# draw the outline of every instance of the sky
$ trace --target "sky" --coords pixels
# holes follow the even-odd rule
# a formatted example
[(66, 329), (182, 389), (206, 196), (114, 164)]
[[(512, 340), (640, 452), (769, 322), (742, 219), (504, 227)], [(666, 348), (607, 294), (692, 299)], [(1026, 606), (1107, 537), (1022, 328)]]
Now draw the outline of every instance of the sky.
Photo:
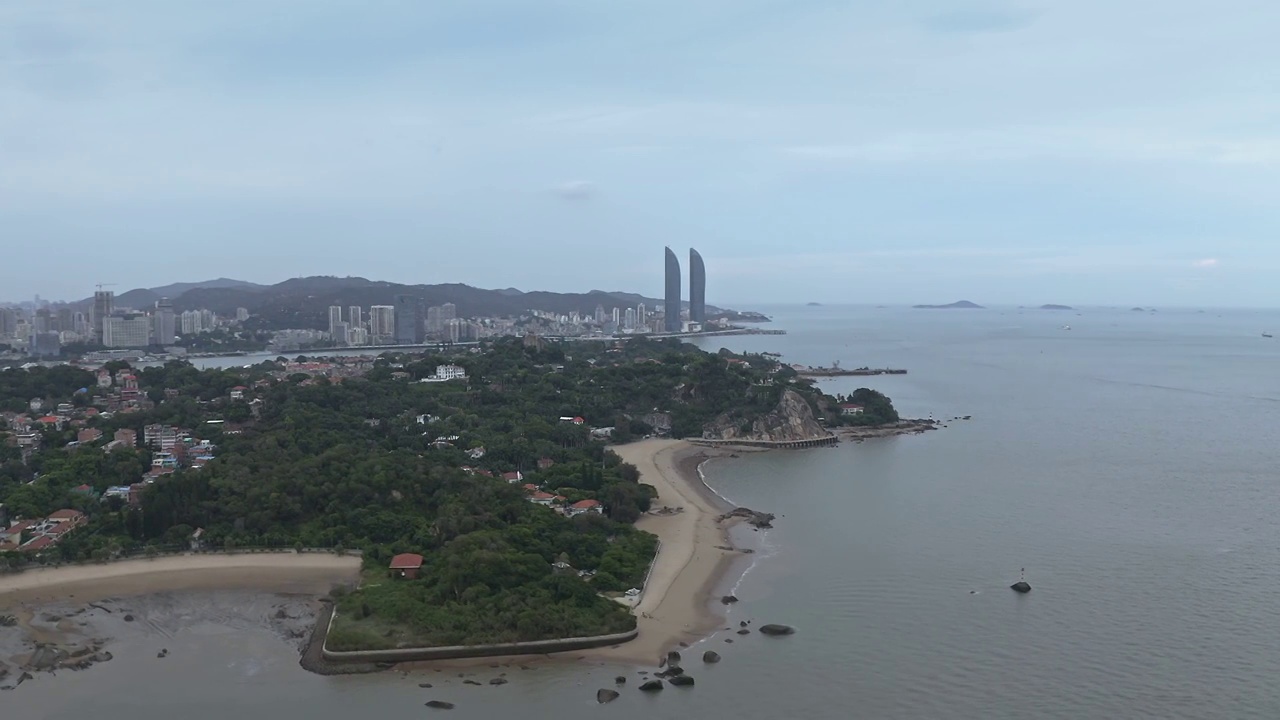
[(122, 290), (223, 276), (268, 283), (305, 275), (353, 275), (405, 283), (462, 282), (482, 287), (577, 291), (600, 289), (661, 294), (663, 246), (698, 249), (707, 262), (707, 301), (714, 304), (951, 302), (1280, 307), (1280, 4), (1272, 0), (980, 0), (608, 0), (362, 0), (99, 0), (0, 1), (0, 299), (83, 298), (101, 281)]

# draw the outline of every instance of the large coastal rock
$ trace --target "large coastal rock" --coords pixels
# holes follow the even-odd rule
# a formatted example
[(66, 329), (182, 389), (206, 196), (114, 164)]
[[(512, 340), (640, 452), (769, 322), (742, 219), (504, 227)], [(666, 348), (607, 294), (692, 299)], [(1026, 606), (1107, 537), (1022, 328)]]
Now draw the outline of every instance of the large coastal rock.
[(1021, 593), (1025, 594), (1031, 592), (1031, 587), (1026, 581), (1020, 581), (1010, 586), (1015, 592)]
[(679, 675), (681, 676), (673, 677), (667, 681), (674, 687), (692, 687), (695, 683), (694, 679), (690, 676), (686, 675)]
[(619, 693), (614, 690), (601, 688), (597, 692), (596, 699), (599, 704), (605, 704), (611, 702), (619, 697)]
[(703, 662), (711, 664), (720, 662), (721, 656), (715, 651), (707, 650), (703, 655)]
[(787, 388), (783, 393), (777, 406), (770, 412), (756, 418), (748, 425), (741, 417), (735, 418), (730, 414), (723, 415), (704, 427), (703, 439), (785, 442), (827, 437), (830, 433), (818, 423), (808, 402), (796, 391)]
[(664, 687), (663, 681), (659, 679), (652, 679), (654, 680), (649, 680), (639, 686), (639, 690), (645, 692), (650, 692), (661, 691)]
[[(731, 511), (723, 514), (718, 519), (723, 522), (735, 518), (742, 518), (749, 524), (755, 527), (768, 529), (772, 527), (772, 521), (777, 517), (773, 514), (754, 510), (744, 507), (738, 507)], [(738, 601), (734, 598), (730, 601), (723, 601), (727, 604)]]
[(761, 634), (772, 636), (780, 636), (791, 635), (795, 633), (795, 629), (790, 626), (778, 624), (767, 624), (762, 626), (758, 629)]

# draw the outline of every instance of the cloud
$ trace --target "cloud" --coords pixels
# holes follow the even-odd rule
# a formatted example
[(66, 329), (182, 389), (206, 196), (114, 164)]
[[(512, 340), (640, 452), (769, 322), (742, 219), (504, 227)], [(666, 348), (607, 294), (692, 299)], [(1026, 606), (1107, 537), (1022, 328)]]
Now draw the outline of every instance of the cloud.
[(593, 182), (578, 180), (576, 181), (568, 181), (556, 186), (554, 190), (560, 197), (568, 201), (585, 201), (590, 199), (596, 194), (596, 188)]
[(1204, 269), (1209, 269), (1218, 267), (1220, 263), (1217, 258), (1206, 258), (1197, 260), (1193, 264), (1194, 267)]
[(1036, 17), (1033, 13), (1016, 11), (996, 10), (987, 11), (977, 10), (950, 12), (932, 16), (924, 21), (924, 26), (932, 31), (942, 33), (979, 33), (1015, 31), (1029, 26)]

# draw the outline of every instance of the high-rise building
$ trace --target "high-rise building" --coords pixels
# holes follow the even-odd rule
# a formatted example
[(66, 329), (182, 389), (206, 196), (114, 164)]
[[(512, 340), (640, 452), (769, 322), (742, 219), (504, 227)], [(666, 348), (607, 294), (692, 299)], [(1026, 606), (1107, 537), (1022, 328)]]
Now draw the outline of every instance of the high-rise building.
[(612, 308), (611, 317), (612, 321), (616, 326), (620, 321), (620, 309), (616, 307)]
[(0, 337), (9, 337), (13, 336), (17, 329), (18, 321), (18, 316), (17, 312), (10, 308), (0, 308)]
[(451, 303), (444, 303), (440, 308), (441, 320), (445, 322), (452, 320), (457, 319), (457, 309), (455, 304)]
[(360, 306), (353, 305), (348, 307), (348, 317), (347, 321), (350, 329), (359, 328), (363, 326), (363, 321), (362, 310)]
[(681, 272), (678, 259), (673, 251), (668, 246), (665, 250), (665, 266), (664, 329), (668, 332), (679, 332), (682, 326), (681, 319)]
[(623, 326), (626, 329), (633, 329), (636, 324), (636, 309), (628, 307), (625, 311)]
[(337, 305), (328, 307), (328, 328), (330, 336), (335, 336), (338, 330), (338, 326), (342, 321), (342, 307)]
[(394, 309), (395, 331), (394, 339), (397, 344), (422, 344), (423, 338), (422, 304), (420, 299), (409, 295), (396, 295)]
[(426, 328), (429, 333), (436, 334), (441, 332), (443, 327), (442, 313), (440, 306), (432, 306), (427, 308), (426, 317)]
[(249, 319), (250, 314), (247, 308), (239, 307), (236, 310), (236, 321), (243, 322)]
[(706, 318), (705, 305), (705, 266), (701, 255), (694, 249), (690, 249), (690, 284), (689, 319), (693, 322), (704, 323)]
[(130, 313), (111, 316), (104, 318), (102, 344), (112, 348), (132, 348), (145, 347), (150, 344), (151, 330), (151, 319), (140, 313)]
[(167, 298), (162, 298), (155, 303), (155, 311), (153, 315), (153, 337), (156, 344), (163, 346), (173, 343), (176, 333), (176, 318), (174, 313), (172, 300)]
[(93, 315), (91, 320), (93, 327), (93, 335), (96, 340), (103, 342), (104, 321), (114, 312), (114, 292), (99, 290), (94, 293)]
[(603, 324), (605, 320), (605, 311), (603, 305), (598, 304), (595, 310), (594, 315), (594, 319), (595, 323), (599, 324)]
[(643, 326), (647, 325), (649, 319), (646, 303), (639, 303), (636, 309), (636, 325)]
[(69, 307), (64, 306), (57, 309), (56, 316), (56, 327), (52, 329), (62, 332), (75, 332), (76, 330), (74, 319), (74, 311)]
[(375, 305), (370, 308), (370, 330), (371, 341), (375, 344), (386, 344), (392, 342), (395, 331), (394, 316), (395, 307), (388, 305)]
[(332, 341), (337, 345), (344, 345), (349, 344), (349, 326), (347, 322), (340, 321), (332, 326), (329, 334)]
[(35, 357), (51, 358), (59, 355), (61, 351), (60, 335), (56, 332), (38, 332), (31, 334), (28, 349), (28, 354)]

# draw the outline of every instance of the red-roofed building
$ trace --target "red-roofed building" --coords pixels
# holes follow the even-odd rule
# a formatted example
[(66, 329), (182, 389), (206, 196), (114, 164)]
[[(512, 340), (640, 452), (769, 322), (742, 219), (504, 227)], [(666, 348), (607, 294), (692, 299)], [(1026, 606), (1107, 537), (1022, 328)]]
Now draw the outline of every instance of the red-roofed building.
[(392, 558), (389, 568), (393, 577), (408, 579), (416, 579), (418, 573), (423, 563), (424, 559), (422, 555), (410, 553), (403, 553), (397, 555)]
[(525, 483), (522, 487), (525, 491), (530, 492), (534, 492), (539, 489), (537, 485), (532, 483)]
[(46, 426), (60, 426), (62, 422), (62, 419), (56, 416), (49, 415), (38, 418), (37, 422)]
[(508, 482), (513, 484), (524, 479), (523, 473), (516, 471), (514, 472), (509, 472), (503, 473), (502, 477)]
[(77, 434), (77, 441), (82, 444), (91, 443), (97, 441), (102, 435), (101, 429), (93, 428), (81, 429)]
[(542, 457), (537, 462), (537, 466), (539, 470), (544, 470), (549, 468), (555, 465), (555, 461), (548, 457)]
[(39, 552), (48, 548), (56, 543), (58, 538), (47, 535), (42, 535), (31, 540), (19, 547), (19, 551), (24, 552)]
[(556, 496), (542, 491), (536, 491), (528, 498), (533, 502), (537, 504), (549, 506), (554, 501)]
[(603, 513), (603, 506), (599, 501), (592, 499), (586, 499), (572, 504), (567, 511), (570, 516), (574, 516), (590, 512), (599, 514)]
[(249, 389), (244, 386), (235, 386), (230, 391), (230, 400), (244, 400), (244, 393)]
[(63, 509), (53, 513), (48, 516), (48, 520), (61, 523), (66, 522), (77, 524), (83, 524), (86, 520), (86, 516), (82, 512), (72, 509)]

